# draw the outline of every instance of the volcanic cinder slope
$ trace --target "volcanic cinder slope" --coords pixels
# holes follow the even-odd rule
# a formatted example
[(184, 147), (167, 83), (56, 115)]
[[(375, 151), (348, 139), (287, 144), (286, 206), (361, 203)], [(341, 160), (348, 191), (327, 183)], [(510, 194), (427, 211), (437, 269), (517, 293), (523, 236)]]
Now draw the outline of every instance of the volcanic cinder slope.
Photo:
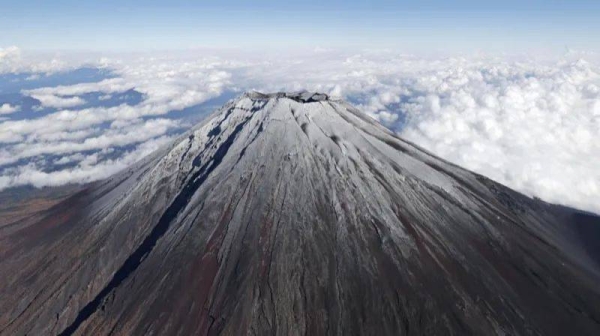
[(0, 226), (0, 334), (5, 335), (322, 335), (494, 335), (600, 335), (599, 245), (600, 221), (595, 216), (533, 200), (481, 176), (448, 163), (403, 140), (345, 102), (321, 94), (305, 93), (247, 94), (229, 103), (172, 144), (110, 179), (93, 184), (57, 204)]

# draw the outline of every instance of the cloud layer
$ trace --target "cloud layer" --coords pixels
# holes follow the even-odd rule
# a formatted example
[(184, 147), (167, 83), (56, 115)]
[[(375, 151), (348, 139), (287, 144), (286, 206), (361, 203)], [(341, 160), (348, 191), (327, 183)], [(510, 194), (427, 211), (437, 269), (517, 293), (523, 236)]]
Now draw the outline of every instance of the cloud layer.
[(5, 114), (11, 114), (16, 112), (20, 110), (20, 107), (11, 105), (12, 104), (6, 103), (4, 103), (0, 105), (0, 115)]
[[(480, 173), (522, 192), (548, 201), (600, 212), (600, 102), (600, 69), (594, 55), (585, 55), (587, 62), (572, 54), (551, 60), (486, 56), (425, 58), (384, 51), (340, 52), (319, 49), (290, 55), (201, 52), (182, 55), (127, 56), (101, 59), (94, 64), (113, 70), (117, 77), (96, 82), (34, 89), (21, 92), (39, 101), (43, 107), (54, 109), (51, 113), (32, 118), (0, 121), (0, 188), (25, 184), (40, 186), (90, 181), (106, 177), (140, 158), (184, 129), (186, 121), (171, 117), (174, 112), (195, 106), (227, 93), (254, 89), (264, 91), (317, 90), (345, 98), (404, 137), (455, 163)], [(144, 96), (139, 104), (108, 107), (84, 107), (86, 94), (99, 94), (106, 99), (129, 90), (135, 90)], [(0, 70), (49, 69), (47, 63), (23, 62), (18, 49), (0, 49)], [(14, 105), (0, 104), (7, 117), (20, 114)], [(60, 61), (54, 61), (56, 71), (63, 71)]]
[(537, 196), (547, 201), (571, 205), (587, 209), (600, 210), (600, 140), (600, 100), (597, 70), (586, 62), (578, 61), (545, 68), (500, 65), (471, 68), (451, 69), (444, 73), (417, 79), (410, 99), (399, 107), (407, 113), (407, 123), (400, 134), (445, 158), (469, 169), (479, 172), (526, 194)]

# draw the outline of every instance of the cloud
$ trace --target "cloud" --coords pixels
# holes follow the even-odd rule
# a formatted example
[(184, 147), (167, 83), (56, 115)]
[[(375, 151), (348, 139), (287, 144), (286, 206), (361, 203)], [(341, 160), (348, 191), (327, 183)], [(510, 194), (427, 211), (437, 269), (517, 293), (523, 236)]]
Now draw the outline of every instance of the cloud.
[(516, 66), (508, 64), (498, 64), (459, 68), (450, 68), (443, 72), (415, 79), (410, 98), (399, 107), (406, 115), (408, 122), (401, 131), (401, 135), (462, 166), (480, 173), (527, 194), (549, 201), (598, 211), (600, 194), (600, 143), (595, 138), (600, 132), (600, 115), (596, 109), (600, 96), (597, 90), (599, 77), (598, 69), (587, 62), (577, 61), (549, 67), (542, 67), (538, 65)]
[(42, 96), (48, 95), (53, 96), (76, 96), (93, 92), (108, 93), (123, 92), (134, 88), (136, 84), (132, 82), (128, 82), (123, 78), (110, 78), (97, 82), (87, 83), (83, 83), (65, 86), (61, 85), (52, 87), (46, 87), (29, 90), (24, 90), (23, 94), (31, 96), (41, 95)]
[(85, 104), (85, 100), (79, 97), (63, 97), (50, 94), (40, 95), (42, 94), (35, 94), (30, 96), (39, 101), (40, 101), (41, 105), (45, 107), (58, 108), (68, 108), (77, 106)]
[(8, 46), (10, 47), (0, 48), (0, 74), (9, 73), (49, 73), (61, 71), (78, 67), (83, 63), (80, 62), (68, 62), (52, 56), (44, 55), (24, 55), (18, 47), (14, 46)]
[(5, 103), (0, 105), (0, 115), (9, 114), (11, 114), (19, 111), (20, 109), (20, 107), (18, 106), (14, 106), (7, 103)]
[(20, 59), (21, 54), (19, 48), (15, 46), (11, 46), (4, 48), (0, 48), (0, 66), (3, 66), (0, 69), (6, 67)]
[(53, 162), (56, 165), (63, 165), (75, 162), (83, 161), (86, 157), (81, 153), (77, 153), (69, 156), (63, 156)]
[(77, 132), (67, 132), (43, 134), (35, 137), (30, 137), (27, 141), (12, 145), (8, 151), (0, 151), (0, 166), (11, 164), (23, 159), (35, 157), (42, 155), (59, 155), (94, 150), (100, 150), (117, 146), (121, 147), (145, 142), (161, 136), (173, 129), (180, 127), (180, 122), (174, 120), (158, 118), (145, 121), (137, 120), (131, 123), (124, 125), (119, 125), (106, 130), (85, 130)]
[(76, 167), (56, 171), (48, 172), (38, 168), (35, 164), (26, 165), (12, 171), (12, 174), (7, 176), (0, 176), (0, 189), (25, 185), (32, 185), (36, 187), (58, 186), (73, 183), (87, 183), (106, 178), (124, 169), (157, 149), (173, 140), (172, 137), (163, 136), (147, 142), (133, 150), (126, 153), (118, 159), (114, 160), (111, 159), (99, 162), (96, 154), (84, 157)]

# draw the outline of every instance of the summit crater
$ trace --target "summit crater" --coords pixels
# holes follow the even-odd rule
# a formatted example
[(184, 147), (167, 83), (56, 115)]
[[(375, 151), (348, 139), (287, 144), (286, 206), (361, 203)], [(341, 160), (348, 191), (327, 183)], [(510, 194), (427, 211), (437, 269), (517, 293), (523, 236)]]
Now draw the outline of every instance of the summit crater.
[(291, 92), (286, 92), (264, 93), (259, 92), (255, 91), (251, 91), (244, 94), (247, 97), (254, 100), (266, 100), (276, 98), (287, 98), (296, 101), (300, 103), (307, 103), (323, 101), (335, 100), (328, 95), (323, 93), (305, 91)]

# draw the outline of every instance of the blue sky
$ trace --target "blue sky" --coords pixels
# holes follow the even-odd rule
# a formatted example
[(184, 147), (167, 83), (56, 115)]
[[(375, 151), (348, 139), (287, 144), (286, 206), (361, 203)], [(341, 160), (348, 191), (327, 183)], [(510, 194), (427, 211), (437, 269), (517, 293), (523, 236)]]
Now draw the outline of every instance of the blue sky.
[(472, 51), (487, 50), (498, 52), (562, 50), (567, 48), (599, 51), (600, 47), (600, 1), (467, 1), (355, 1), (319, 1), (311, 0), (290, 2), (265, 0), (251, 1), (230, 0), (212, 1), (91, 1), (0, 1), (0, 46), (16, 45), (25, 50), (146, 50), (212, 47), (324, 47), (378, 47), (403, 49), (407, 51)]

